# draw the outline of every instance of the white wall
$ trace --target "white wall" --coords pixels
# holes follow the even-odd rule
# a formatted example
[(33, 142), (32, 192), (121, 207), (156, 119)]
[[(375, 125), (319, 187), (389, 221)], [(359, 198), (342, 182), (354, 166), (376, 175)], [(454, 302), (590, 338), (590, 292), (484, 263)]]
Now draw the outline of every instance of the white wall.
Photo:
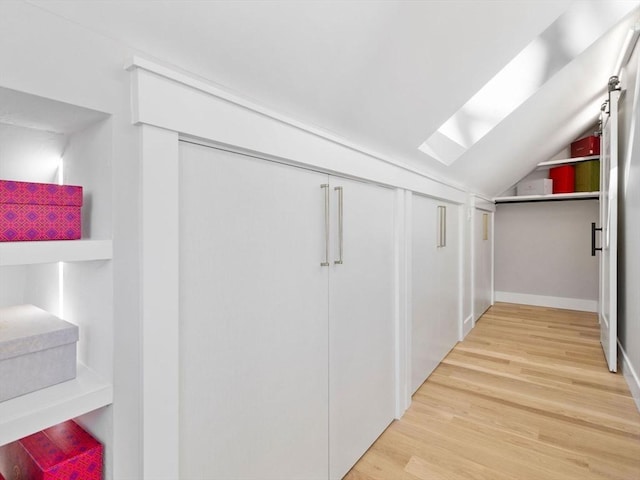
[[(140, 434), (139, 309), (139, 280), (138, 273), (139, 253), (138, 228), (139, 162), (137, 129), (131, 125), (129, 82), (129, 74), (122, 69), (126, 59), (135, 52), (120, 44), (22, 1), (0, 1), (0, 86), (112, 114), (112, 137), (108, 140), (114, 164), (100, 175), (110, 175), (114, 180), (113, 209), (111, 213), (116, 220), (113, 227), (114, 251), (114, 332), (117, 349), (114, 356), (115, 396), (113, 436), (117, 449), (114, 453), (113, 477), (124, 480), (141, 478), (139, 467), (141, 440)], [(8, 162), (3, 173), (9, 176), (14, 169)], [(0, 273), (0, 280), (6, 281), (8, 269)]]
[(619, 162), (620, 167), (619, 190), (618, 291), (618, 338), (623, 351), (623, 371), (640, 410), (640, 382), (638, 378), (640, 371), (640, 292), (640, 127), (638, 116), (638, 71), (639, 51), (637, 47), (622, 77), (625, 93), (620, 103), (620, 129)]
[(598, 294), (598, 268), (597, 257), (591, 257), (591, 222), (598, 222), (598, 200), (538, 202), (497, 205), (495, 217), (495, 281), (496, 301), (510, 301), (595, 311)]

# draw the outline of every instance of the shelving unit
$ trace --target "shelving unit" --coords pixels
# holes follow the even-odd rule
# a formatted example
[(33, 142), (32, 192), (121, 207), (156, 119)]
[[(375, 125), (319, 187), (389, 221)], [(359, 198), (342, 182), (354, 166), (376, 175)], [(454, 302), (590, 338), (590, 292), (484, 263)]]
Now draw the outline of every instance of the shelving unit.
[(105, 480), (110, 478), (112, 452), (114, 383), (113, 364), (114, 319), (113, 314), (113, 271), (111, 153), (112, 134), (110, 114), (0, 87), (0, 133), (4, 141), (0, 145), (0, 179), (79, 185), (84, 187), (83, 224), (82, 239), (64, 241), (0, 242), (0, 307), (21, 304), (33, 304), (79, 326), (80, 336), (77, 349), (78, 370), (75, 379), (21, 396), (0, 403), (0, 446), (69, 419), (75, 419), (105, 445)]
[(61, 262), (73, 262), (103, 260), (108, 260), (112, 258), (113, 249), (111, 240), (89, 240), (28, 242), (6, 242), (0, 243), (0, 266), (9, 266)]
[[(557, 194), (537, 195), (511, 195), (501, 196), (494, 198), (496, 203), (521, 203), (536, 202), (557, 201), (576, 200), (595, 199), (599, 198), (600, 192), (596, 191), (594, 192), (578, 192)], [(597, 160), (601, 157), (598, 155), (593, 155), (589, 156), (551, 160), (539, 163), (535, 168), (534, 172), (543, 170), (547, 170), (553, 167), (564, 165), (570, 165), (593, 160)]]
[(581, 200), (586, 199), (598, 199), (600, 192), (575, 192), (573, 193), (538, 195), (504, 196), (495, 198), (495, 203), (521, 203), (528, 202), (551, 201)]
[(76, 379), (72, 380), (0, 403), (0, 445), (11, 442), (64, 421), (70, 418), (74, 418), (111, 404), (113, 400), (113, 388), (111, 383), (106, 380), (94, 371), (79, 363)]

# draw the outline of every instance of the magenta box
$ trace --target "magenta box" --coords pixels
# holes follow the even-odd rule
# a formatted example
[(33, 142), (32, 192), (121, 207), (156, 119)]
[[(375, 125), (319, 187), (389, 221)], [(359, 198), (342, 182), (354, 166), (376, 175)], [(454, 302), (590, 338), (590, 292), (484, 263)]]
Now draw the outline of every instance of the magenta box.
[(31, 480), (101, 480), (103, 476), (103, 466), (104, 448), (102, 444), (72, 420), (67, 421), (0, 447), (0, 468), (10, 479)]
[(81, 238), (81, 208), (83, 200), (83, 192), (82, 187), (76, 186), (0, 180), (0, 242), (19, 241), (66, 240)]

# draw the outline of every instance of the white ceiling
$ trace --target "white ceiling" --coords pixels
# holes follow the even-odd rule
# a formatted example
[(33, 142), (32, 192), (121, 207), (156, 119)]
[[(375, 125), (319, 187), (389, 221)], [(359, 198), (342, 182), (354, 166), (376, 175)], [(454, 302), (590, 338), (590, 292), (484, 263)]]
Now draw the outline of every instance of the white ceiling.
[[(447, 168), (417, 148), (525, 47), (568, 11), (579, 13), (589, 21), (581, 28), (604, 33), (640, 2), (625, 0), (571, 0), (324, 1), (176, 1), (138, 0), (121, 1), (29, 0), (27, 2), (128, 45), (150, 57), (198, 75), (238, 95), (335, 134), (381, 154), (489, 196), (497, 195), (531, 170), (535, 164), (556, 154), (594, 122), (604, 95), (604, 89), (626, 32), (635, 20), (627, 15), (625, 23), (576, 57), (566, 59), (537, 91)], [(558, 35), (548, 47), (550, 52), (562, 51), (564, 39)]]

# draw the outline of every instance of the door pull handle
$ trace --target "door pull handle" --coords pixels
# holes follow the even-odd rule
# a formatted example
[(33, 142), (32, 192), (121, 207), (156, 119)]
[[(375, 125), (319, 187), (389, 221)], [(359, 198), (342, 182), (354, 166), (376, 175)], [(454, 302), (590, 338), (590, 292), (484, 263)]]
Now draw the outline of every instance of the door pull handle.
[(344, 211), (344, 204), (343, 187), (335, 187), (334, 189), (338, 195), (338, 225), (339, 247), (339, 259), (334, 261), (334, 264), (341, 265), (343, 264), (344, 233), (343, 229)]
[(596, 231), (602, 231), (602, 228), (597, 228), (595, 222), (591, 222), (591, 256), (595, 256), (596, 255), (596, 251), (602, 251), (601, 247), (596, 248)]
[(321, 187), (324, 191), (325, 198), (324, 199), (324, 210), (325, 232), (325, 257), (324, 262), (321, 262), (320, 266), (329, 266), (329, 240), (330, 242), (329, 233), (329, 184), (322, 184)]

